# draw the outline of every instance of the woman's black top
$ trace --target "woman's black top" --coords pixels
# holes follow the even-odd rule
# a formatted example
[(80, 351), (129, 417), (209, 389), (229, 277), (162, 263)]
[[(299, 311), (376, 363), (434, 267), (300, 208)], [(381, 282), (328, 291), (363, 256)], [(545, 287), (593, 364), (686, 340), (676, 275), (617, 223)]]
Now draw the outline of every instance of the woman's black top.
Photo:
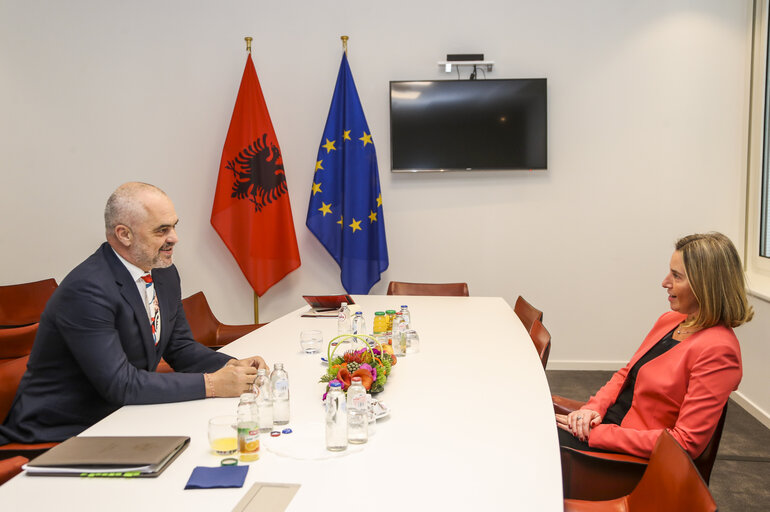
[(613, 424), (620, 425), (623, 419), (631, 407), (636, 379), (639, 371), (642, 366), (650, 361), (663, 354), (678, 344), (678, 340), (673, 339), (673, 334), (676, 326), (658, 342), (643, 356), (642, 356), (632, 368), (627, 376), (624, 386), (614, 404), (607, 409), (602, 421), (603, 424)]

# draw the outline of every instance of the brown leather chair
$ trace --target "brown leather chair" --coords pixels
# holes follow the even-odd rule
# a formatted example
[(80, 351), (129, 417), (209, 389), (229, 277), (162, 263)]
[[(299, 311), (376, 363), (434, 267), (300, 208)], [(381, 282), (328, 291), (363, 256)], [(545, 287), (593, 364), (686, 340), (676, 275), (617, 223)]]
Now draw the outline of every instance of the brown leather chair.
[[(186, 316), (195, 340), (213, 349), (218, 349), (231, 342), (267, 324), (266, 323), (258, 324), (231, 325), (223, 324), (213, 314), (203, 292), (198, 292), (182, 300)], [(157, 373), (168, 373), (174, 371), (164, 359), (161, 359), (156, 369)]]
[(387, 295), (425, 296), (469, 296), (469, 292), (467, 283), (412, 283), (406, 282), (390, 281), (387, 291)]
[(0, 329), (0, 363), (6, 362), (21, 357), (29, 355), (34, 341), (39, 324), (35, 323), (27, 326), (3, 329)]
[(22, 471), (22, 466), (30, 461), (26, 457), (20, 456), (16, 456), (4, 460), (0, 460), (0, 485), (1, 485)]
[[(10, 409), (20, 382), (26, 368), (29, 357), (29, 355), (0, 363), (0, 418), (5, 419)], [(4, 460), (14, 456), (21, 455), (31, 459), (44, 452), (59, 443), (38, 443), (34, 444), (14, 443), (0, 445), (0, 459)]]
[(678, 512), (682, 511), (695, 512), (712, 512), (717, 510), (717, 506), (707, 486), (687, 453), (667, 431), (663, 431), (654, 448), (645, 471), (638, 484), (630, 493), (615, 499), (603, 501), (589, 501), (568, 499), (564, 499), (564, 511), (569, 512)]
[(535, 319), (529, 333), (539, 356), (543, 367), (545, 370), (547, 363), (551, 346), (551, 335), (543, 325), (540, 320)]
[(514, 306), (514, 311), (528, 332), (531, 331), (534, 321), (538, 320), (542, 323), (543, 317), (543, 312), (533, 306), (521, 296), (518, 296)]
[(201, 344), (214, 348), (219, 348), (265, 325), (261, 324), (228, 325), (220, 322), (212, 312), (203, 292), (198, 292), (182, 300), (183, 307), (194, 338)]
[[(563, 447), (561, 451), (564, 497), (588, 500), (609, 500), (630, 493), (639, 482), (649, 461), (644, 458), (623, 454), (581, 451)], [(694, 459), (694, 463), (704, 481), (708, 484), (719, 446), (727, 412), (726, 403), (712, 438), (701, 455)], [(567, 414), (581, 407), (586, 403), (558, 396), (551, 395), (556, 414)]]
[(48, 300), (58, 286), (53, 278), (45, 280), (20, 284), (0, 286), (0, 328), (25, 326), (38, 322)]

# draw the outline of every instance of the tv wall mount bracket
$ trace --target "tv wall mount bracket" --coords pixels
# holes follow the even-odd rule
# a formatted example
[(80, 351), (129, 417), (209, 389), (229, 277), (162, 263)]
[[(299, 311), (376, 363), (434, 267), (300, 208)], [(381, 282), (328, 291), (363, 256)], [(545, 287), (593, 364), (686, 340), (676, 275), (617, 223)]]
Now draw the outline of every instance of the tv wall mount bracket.
[(451, 72), (453, 65), (459, 68), (463, 66), (471, 66), (475, 69), (471, 75), (473, 80), (476, 75), (476, 68), (479, 66), (485, 66), (487, 71), (492, 71), (494, 65), (494, 61), (484, 60), (484, 54), (447, 54), (447, 57), (445, 61), (439, 61), (438, 65), (444, 68), (447, 73)]

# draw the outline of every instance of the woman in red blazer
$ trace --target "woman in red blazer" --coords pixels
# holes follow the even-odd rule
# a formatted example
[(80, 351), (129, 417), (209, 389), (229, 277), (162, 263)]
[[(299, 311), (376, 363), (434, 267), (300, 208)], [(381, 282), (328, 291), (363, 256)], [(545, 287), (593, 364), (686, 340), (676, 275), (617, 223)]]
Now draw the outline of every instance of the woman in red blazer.
[(677, 241), (668, 273), (661, 285), (667, 290), (672, 311), (660, 317), (628, 364), (620, 370), (579, 410), (566, 415), (557, 415), (561, 444), (582, 449), (620, 452), (648, 458), (661, 432), (666, 429), (694, 459), (701, 454), (712, 436), (730, 393), (737, 388), (742, 376), (741, 354), (738, 341), (732, 329), (750, 320), (754, 314), (746, 296), (744, 276), (739, 256), (732, 242), (721, 233), (690, 235)]

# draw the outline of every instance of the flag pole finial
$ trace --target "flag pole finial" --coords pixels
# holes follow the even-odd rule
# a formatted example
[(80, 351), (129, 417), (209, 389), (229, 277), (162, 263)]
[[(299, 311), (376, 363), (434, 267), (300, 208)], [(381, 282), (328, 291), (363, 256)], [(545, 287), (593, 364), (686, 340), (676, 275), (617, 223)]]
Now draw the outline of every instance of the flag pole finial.
[(349, 37), (345, 35), (344, 34), (341, 38), (344, 52), (347, 54), (347, 44)]
[(250, 54), (251, 52), (251, 45), (253, 38), (248, 36), (244, 38), (244, 39), (246, 43), (246, 49)]

